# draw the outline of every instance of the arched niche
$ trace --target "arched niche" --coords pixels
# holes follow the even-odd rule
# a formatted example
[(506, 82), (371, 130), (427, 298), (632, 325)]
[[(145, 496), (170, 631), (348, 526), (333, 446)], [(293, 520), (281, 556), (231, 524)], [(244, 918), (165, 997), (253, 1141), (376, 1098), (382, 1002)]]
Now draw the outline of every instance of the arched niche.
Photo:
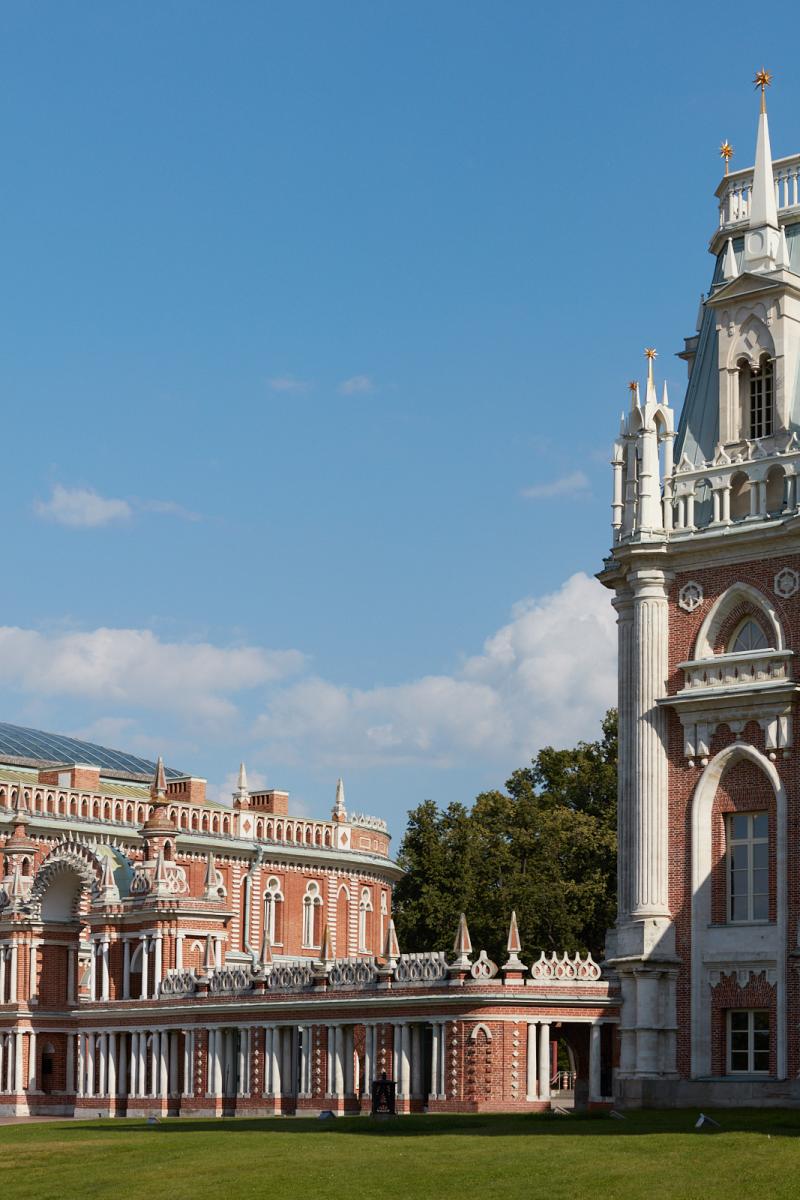
[(739, 582), (731, 586), (719, 597), (706, 616), (699, 630), (694, 649), (694, 659), (713, 658), (720, 633), (728, 620), (737, 609), (741, 607), (743, 617), (747, 609), (753, 610), (763, 622), (771, 637), (773, 648), (780, 650), (785, 649), (785, 641), (783, 629), (774, 606), (762, 592), (748, 584)]

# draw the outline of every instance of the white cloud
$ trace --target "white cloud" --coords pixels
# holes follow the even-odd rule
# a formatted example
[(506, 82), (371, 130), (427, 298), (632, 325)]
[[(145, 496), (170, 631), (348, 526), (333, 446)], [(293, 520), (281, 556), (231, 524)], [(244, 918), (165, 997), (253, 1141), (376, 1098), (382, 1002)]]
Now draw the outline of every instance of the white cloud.
[(56, 484), (48, 501), (35, 500), (34, 511), (38, 516), (72, 528), (96, 528), (118, 521), (128, 521), (137, 511), (178, 517), (185, 520), (197, 521), (202, 519), (200, 515), (173, 501), (165, 500), (131, 500), (103, 497), (91, 488), (71, 488)]
[(582, 572), (571, 577), (558, 592), (516, 605), (510, 622), (485, 641), (483, 650), (451, 675), (428, 676), (409, 682), (366, 689), (345, 688), (312, 676), (277, 690), (255, 729), (272, 761), (299, 762), (313, 759), (317, 765), (359, 765), (423, 763), (446, 768), (468, 759), (490, 760), (512, 766), (526, 762), (544, 743), (568, 745), (578, 737), (595, 737), (602, 712), (614, 702), (616, 682), (616, 644), (614, 615), (605, 588)]
[(51, 498), (47, 501), (35, 501), (34, 510), (39, 516), (73, 528), (99, 527), (117, 521), (130, 519), (134, 510), (125, 499), (106, 498), (89, 488), (68, 488), (56, 483), (53, 488)]
[(366, 394), (374, 391), (374, 383), (371, 377), (367, 375), (361, 374), (349, 378), (341, 382), (338, 387), (338, 391), (344, 395)]
[(165, 710), (179, 716), (230, 717), (236, 710), (231, 697), (240, 692), (282, 680), (303, 668), (304, 656), (296, 651), (273, 651), (247, 646), (224, 648), (205, 643), (165, 643), (149, 630), (100, 628), (93, 631), (49, 634), (15, 627), (0, 627), (0, 683), (30, 695), (75, 697), (111, 705), (135, 705), (154, 710)]
[(270, 378), (268, 382), (270, 387), (273, 391), (287, 393), (304, 393), (310, 390), (311, 382), (288, 375)]
[(193, 522), (202, 521), (202, 515), (186, 508), (177, 502), (166, 500), (149, 500), (138, 502), (137, 506), (143, 511), (160, 515), (174, 516), (181, 519)]
[(532, 485), (521, 490), (521, 495), (528, 499), (547, 499), (565, 496), (577, 498), (585, 496), (586, 492), (590, 490), (590, 481), (583, 471), (577, 470), (551, 482)]

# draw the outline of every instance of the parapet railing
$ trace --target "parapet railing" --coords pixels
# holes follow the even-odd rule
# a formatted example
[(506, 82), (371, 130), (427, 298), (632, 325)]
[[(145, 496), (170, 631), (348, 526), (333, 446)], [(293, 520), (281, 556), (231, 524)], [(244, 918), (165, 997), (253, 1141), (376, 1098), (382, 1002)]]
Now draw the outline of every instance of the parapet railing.
[(794, 656), (789, 650), (761, 649), (762, 650), (715, 655), (713, 659), (691, 660), (677, 665), (684, 671), (685, 683), (679, 694), (683, 695), (698, 690), (751, 686), (791, 681), (792, 676), (791, 661)]
[[(734, 172), (724, 177), (716, 192), (719, 202), (719, 227), (724, 230), (742, 224), (749, 220), (753, 179), (753, 167)], [(800, 208), (800, 153), (773, 161), (773, 171), (775, 183), (776, 204), (779, 212)]]

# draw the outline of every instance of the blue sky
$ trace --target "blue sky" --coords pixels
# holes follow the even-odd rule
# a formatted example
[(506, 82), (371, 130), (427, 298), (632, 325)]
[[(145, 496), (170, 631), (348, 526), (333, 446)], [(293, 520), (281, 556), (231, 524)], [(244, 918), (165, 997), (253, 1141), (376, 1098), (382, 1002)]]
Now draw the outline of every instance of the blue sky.
[(800, 150), (800, 75), (775, 19), (749, 37), (751, 7), (729, 4), (722, 29), (716, 6), (411, 3), (14, 3), (0, 8), (0, 138), (3, 142), (0, 323), (5, 588), (0, 633), (0, 719), (81, 735), (169, 760), (226, 791), (241, 756), (255, 779), (289, 789), (308, 813), (325, 812), (341, 771), (351, 806), (386, 816), (399, 836), (407, 809), (428, 795), (443, 803), (498, 785), (544, 743), (592, 736), (613, 691), (613, 625), (605, 597), (590, 579), (608, 546), (609, 446), (645, 344), (659, 347), (658, 371), (679, 408), (685, 368), (673, 355), (693, 329), (699, 293), (708, 286), (721, 139), (733, 141), (736, 167), (751, 163), (758, 106), (750, 81), (762, 61), (776, 73), (769, 101), (774, 154)]

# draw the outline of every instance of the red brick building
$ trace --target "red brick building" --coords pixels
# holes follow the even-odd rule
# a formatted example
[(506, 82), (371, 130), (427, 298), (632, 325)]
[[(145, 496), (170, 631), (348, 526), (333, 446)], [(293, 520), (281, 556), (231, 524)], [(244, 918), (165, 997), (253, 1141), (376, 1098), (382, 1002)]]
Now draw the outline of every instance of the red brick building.
[(396, 1083), (399, 1111), (525, 1110), (549, 1106), (558, 1041), (569, 1051), (578, 1103), (601, 1103), (610, 1095), (616, 998), (592, 960), (544, 955), (530, 968), (521, 962), (515, 922), (510, 927), (508, 958), (500, 968), (472, 949), (463, 919), (452, 953), (400, 953), (391, 917), (391, 889), (400, 872), (389, 855), (389, 837), (383, 821), (347, 812), (340, 780), (330, 821), (293, 816), (284, 791), (250, 792), (243, 769), (231, 807), (206, 800), (204, 781), (99, 746), (0, 724), (0, 834), (5, 834), (0, 889), (0, 1113), (107, 1114), (357, 1112), (370, 1106), (370, 1083), (384, 1074)]

